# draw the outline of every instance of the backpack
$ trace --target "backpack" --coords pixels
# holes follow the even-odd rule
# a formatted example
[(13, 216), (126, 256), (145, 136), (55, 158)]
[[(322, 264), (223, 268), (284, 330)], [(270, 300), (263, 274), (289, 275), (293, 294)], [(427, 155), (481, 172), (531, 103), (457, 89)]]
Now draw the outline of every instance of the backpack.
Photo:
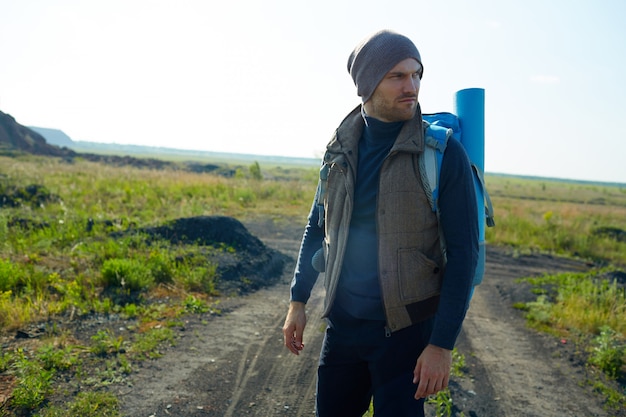
[[(458, 116), (452, 113), (444, 112), (422, 115), (424, 126), (425, 150), (420, 156), (420, 168), (425, 175), (423, 179), (425, 190), (433, 211), (439, 216), (439, 209), (438, 205), (440, 170), (447, 142), (451, 138), (460, 141), (468, 154), (474, 179), (474, 185), (478, 210), (479, 248), (479, 258), (473, 280), (473, 287), (481, 283), (484, 275), (486, 255), (485, 240), (485, 226), (490, 227), (495, 226), (493, 207), (484, 182), (484, 112), (484, 90), (477, 87), (458, 91), (455, 96)], [(324, 211), (323, 202), (327, 184), (329, 167), (325, 162), (320, 169), (320, 176), (315, 200), (319, 214), (318, 226), (323, 228), (324, 220)], [(315, 270), (319, 272), (324, 272), (325, 266), (323, 250), (319, 249), (313, 256), (311, 262)], [(440, 229), (440, 239), (442, 252), (445, 260), (446, 248), (445, 240)], [(465, 121), (466, 133), (462, 135), (461, 120)]]
[[(432, 208), (439, 218), (439, 209), (438, 205), (440, 174), (443, 156), (449, 139), (459, 140), (467, 151), (468, 143), (461, 138), (461, 123), (458, 117), (452, 113), (442, 112), (433, 114), (426, 114), (422, 115), (424, 126), (425, 150), (420, 156), (420, 167), (425, 174), (424, 188)], [(479, 258), (473, 281), (474, 287), (482, 282), (485, 268), (485, 240), (484, 236), (485, 226), (490, 227), (495, 226), (492, 203), (485, 186), (483, 169), (470, 159), (472, 170), (478, 210), (479, 242)], [(440, 240), (445, 260), (446, 247), (445, 240), (440, 232)], [(481, 143), (476, 146), (485, 146)]]

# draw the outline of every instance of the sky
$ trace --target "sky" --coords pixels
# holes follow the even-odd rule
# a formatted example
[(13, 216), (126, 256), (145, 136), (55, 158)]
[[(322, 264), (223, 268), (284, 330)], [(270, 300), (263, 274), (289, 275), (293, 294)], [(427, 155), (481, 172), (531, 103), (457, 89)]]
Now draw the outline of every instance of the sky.
[(626, 83), (623, 79), (626, 66), (626, 2), (622, 0), (396, 0), (388, 3), (378, 0), (224, 0), (0, 0), (0, 110), (13, 116), (22, 125), (60, 129), (76, 141), (130, 144), (208, 151), (319, 158), (338, 124), (360, 101), (346, 67), (349, 53), (364, 37), (381, 29), (391, 29), (411, 38), (420, 51), (424, 67), (419, 99), (423, 112), (454, 111), (454, 92), (467, 88), (485, 88), (485, 168), (486, 172), (626, 183)]

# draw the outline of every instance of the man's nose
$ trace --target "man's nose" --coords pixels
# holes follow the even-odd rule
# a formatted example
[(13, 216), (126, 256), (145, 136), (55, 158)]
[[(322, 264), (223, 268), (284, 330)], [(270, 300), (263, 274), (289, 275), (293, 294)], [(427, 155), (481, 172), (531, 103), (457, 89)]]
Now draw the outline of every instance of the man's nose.
[(420, 83), (420, 79), (417, 77), (407, 77), (407, 78), (404, 83), (403, 88), (405, 92), (417, 92), (419, 89)]

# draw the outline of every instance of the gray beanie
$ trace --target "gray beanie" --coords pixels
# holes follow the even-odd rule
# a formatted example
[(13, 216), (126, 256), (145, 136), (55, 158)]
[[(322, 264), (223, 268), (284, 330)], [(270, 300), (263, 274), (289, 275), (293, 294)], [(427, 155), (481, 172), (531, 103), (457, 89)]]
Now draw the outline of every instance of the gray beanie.
[(363, 103), (367, 102), (382, 79), (392, 68), (404, 59), (413, 58), (419, 62), (422, 67), (419, 75), (421, 79), (424, 70), (419, 52), (411, 40), (404, 36), (388, 30), (382, 30), (363, 40), (353, 51), (349, 56), (347, 68), (357, 88), (357, 93), (362, 99)]

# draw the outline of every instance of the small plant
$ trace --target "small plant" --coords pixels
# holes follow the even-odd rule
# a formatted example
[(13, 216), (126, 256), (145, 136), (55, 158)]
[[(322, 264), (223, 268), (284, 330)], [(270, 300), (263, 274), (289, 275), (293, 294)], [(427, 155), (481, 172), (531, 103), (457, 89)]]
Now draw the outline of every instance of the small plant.
[(54, 371), (45, 369), (38, 362), (30, 360), (20, 350), (17, 355), (17, 359), (13, 366), (15, 375), (17, 376), (18, 382), (16, 387), (13, 392), (11, 403), (14, 407), (24, 410), (34, 410), (39, 406), (52, 391), (52, 379), (54, 376)]
[(540, 295), (536, 301), (527, 303), (527, 309), (526, 319), (530, 322), (536, 327), (540, 327), (548, 325), (551, 321), (552, 305), (548, 300), (548, 298), (544, 295)]
[(217, 269), (217, 264), (209, 264), (205, 266), (197, 266), (190, 264), (188, 265), (181, 265), (180, 270), (182, 277), (180, 280), (185, 290), (195, 292), (203, 292), (212, 295), (216, 295), (216, 288), (215, 288), (217, 277), (216, 273)]
[(601, 369), (605, 374), (611, 378), (620, 378), (622, 366), (626, 363), (626, 345), (618, 333), (608, 326), (603, 326), (600, 330), (600, 334), (593, 339), (591, 355), (589, 359), (589, 363)]
[(38, 414), (38, 417), (74, 417), (78, 416), (91, 417), (120, 417), (118, 401), (113, 394), (102, 392), (82, 392), (77, 395), (76, 399), (63, 407), (51, 407)]
[(108, 330), (99, 330), (96, 335), (92, 336), (91, 339), (93, 341), (93, 345), (91, 346), (90, 351), (97, 356), (106, 356), (112, 354), (118, 353), (122, 351), (123, 341), (122, 336), (115, 338), (111, 331), (107, 329)]
[(14, 288), (18, 282), (21, 272), (19, 268), (14, 264), (8, 260), (0, 259), (0, 291), (8, 291)]
[(593, 383), (593, 390), (605, 397), (606, 405), (607, 409), (611, 409), (617, 411), (626, 409), (626, 395), (618, 389), (616, 389), (598, 380)]
[(254, 163), (249, 166), (249, 171), (252, 178), (252, 179), (257, 180), (262, 180), (263, 178), (260, 165), (259, 165), (258, 161), (254, 161)]
[(141, 359), (149, 358), (150, 359), (160, 358), (162, 355), (158, 348), (163, 342), (169, 342), (173, 345), (174, 338), (174, 334), (172, 330), (168, 328), (158, 327), (152, 329), (145, 333), (139, 335), (132, 346), (131, 351), (137, 355)]
[(451, 375), (453, 376), (462, 377), (464, 374), (464, 370), (466, 366), (465, 356), (459, 352), (455, 346), (452, 351), (452, 360)]
[(119, 367), (123, 374), (127, 375), (131, 374), (132, 370), (132, 366), (130, 362), (126, 356), (124, 355), (119, 355), (117, 359), (118, 359), (118, 363)]
[(191, 313), (205, 313), (210, 311), (210, 307), (202, 300), (200, 300), (191, 295), (189, 295), (183, 302), (183, 306), (186, 312)]
[(426, 402), (434, 406), (435, 408), (436, 417), (450, 417), (452, 414), (452, 406), (453, 404), (449, 388), (440, 391), (436, 394), (428, 398)]
[(140, 291), (149, 288), (155, 282), (149, 270), (140, 261), (133, 259), (117, 259), (110, 259), (104, 262), (101, 270), (103, 279), (105, 286), (110, 287), (126, 289), (133, 291)]
[(170, 283), (173, 281), (174, 273), (173, 262), (167, 251), (152, 251), (147, 259), (146, 266), (154, 280), (157, 284), (164, 283)]
[(124, 305), (121, 310), (122, 313), (125, 317), (130, 318), (136, 318), (139, 314), (139, 309), (137, 305), (133, 303), (129, 303), (129, 304)]
[(73, 354), (71, 348), (59, 349), (52, 344), (48, 344), (41, 347), (37, 351), (37, 357), (45, 370), (66, 370), (72, 367), (77, 362), (77, 358)]

